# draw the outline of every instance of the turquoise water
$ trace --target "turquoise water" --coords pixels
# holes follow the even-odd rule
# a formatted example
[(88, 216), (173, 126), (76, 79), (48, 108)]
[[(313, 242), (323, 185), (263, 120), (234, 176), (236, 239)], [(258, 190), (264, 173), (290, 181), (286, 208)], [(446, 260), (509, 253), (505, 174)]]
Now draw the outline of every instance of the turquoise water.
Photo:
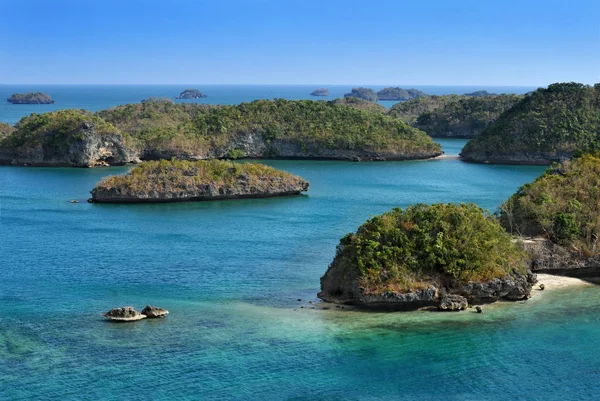
[[(172, 98), (188, 87), (197, 88), (207, 94), (207, 98), (195, 100), (174, 100), (178, 102), (191, 102), (211, 104), (233, 104), (260, 99), (283, 98), (293, 100), (303, 99), (322, 100), (329, 100), (341, 97), (346, 93), (350, 92), (351, 88), (359, 85), (310, 85), (281, 85), (277, 86), (255, 85), (201, 85), (191, 84), (189, 85), (0, 85), (0, 121), (13, 124), (23, 117), (33, 112), (37, 113), (70, 108), (81, 108), (93, 111), (105, 109), (127, 103), (136, 103), (151, 96)], [(404, 85), (401, 87), (414, 87), (432, 95), (453, 94), (461, 94), (483, 89), (496, 93), (525, 93), (536, 88), (531, 87), (429, 86)], [(14, 93), (20, 93), (38, 91), (48, 93), (57, 103), (49, 105), (14, 105), (4, 101)], [(330, 97), (317, 97), (309, 96), (313, 89), (323, 86), (330, 88)], [(391, 107), (396, 101), (384, 101), (379, 102), (386, 107)], [(382, 86), (367, 86), (379, 91)]]
[[(387, 313), (309, 309), (319, 289), (319, 279), (331, 261), (339, 238), (373, 215), (415, 202), (472, 201), (492, 210), (522, 184), (535, 178), (544, 167), (475, 165), (452, 160), (362, 163), (315, 161), (267, 161), (271, 165), (302, 175), (312, 183), (308, 195), (289, 198), (153, 205), (104, 205), (84, 203), (89, 191), (102, 176), (123, 172), (128, 168), (89, 169), (0, 167), (0, 244), (2, 276), (0, 282), (0, 400), (150, 400), (367, 400), (390, 399), (421, 400), (540, 400), (597, 399), (600, 394), (600, 292), (597, 287), (548, 291), (530, 301), (487, 307), (485, 314)], [(99, 314), (115, 306), (130, 305), (141, 308), (148, 302), (171, 310), (168, 319), (121, 324), (106, 322)], [(461, 140), (440, 140), (448, 154), (456, 154), (466, 142)]]

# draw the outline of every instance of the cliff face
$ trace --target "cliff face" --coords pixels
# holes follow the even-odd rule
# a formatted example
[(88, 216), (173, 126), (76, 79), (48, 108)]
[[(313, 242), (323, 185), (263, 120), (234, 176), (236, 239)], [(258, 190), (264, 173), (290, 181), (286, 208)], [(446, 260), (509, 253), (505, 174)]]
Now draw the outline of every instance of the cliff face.
[(114, 165), (121, 165), (132, 162), (140, 162), (135, 152), (124, 145), (122, 136), (113, 127), (85, 112), (59, 111), (43, 117), (35, 114), (22, 120), (16, 131), (0, 142), (0, 164), (7, 164), (41, 166), (64, 166), (87, 167)]
[(146, 162), (130, 171), (127, 175), (110, 177), (100, 182), (91, 192), (94, 202), (111, 203), (171, 202), (250, 198), (296, 195), (308, 190), (309, 183), (300, 177), (263, 165), (246, 163), (242, 164), (216, 160), (208, 161), (163, 161), (157, 162)]
[(539, 273), (546, 273), (576, 277), (598, 277), (600, 274), (600, 255), (583, 256), (577, 252), (575, 252), (544, 238), (539, 237), (531, 239), (524, 239), (525, 247), (532, 259), (532, 271)]

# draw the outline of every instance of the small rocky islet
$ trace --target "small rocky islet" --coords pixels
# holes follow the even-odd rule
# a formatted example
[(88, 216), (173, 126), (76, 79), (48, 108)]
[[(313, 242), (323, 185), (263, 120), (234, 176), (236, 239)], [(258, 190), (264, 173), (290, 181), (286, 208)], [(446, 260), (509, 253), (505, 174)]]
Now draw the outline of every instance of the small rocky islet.
[(133, 306), (126, 306), (119, 308), (114, 308), (101, 315), (112, 321), (119, 322), (128, 322), (141, 320), (147, 318), (164, 318), (169, 312), (168, 310), (150, 305), (146, 305), (146, 307), (140, 312), (136, 310)]
[(7, 99), (7, 102), (14, 104), (54, 104), (55, 102), (50, 95), (40, 92), (30, 92), (26, 93), (14, 93), (11, 97)]
[(186, 89), (180, 93), (176, 98), (177, 99), (196, 99), (207, 98), (208, 96), (199, 90), (197, 89)]
[(319, 88), (314, 90), (309, 94), (312, 96), (329, 96), (330, 94), (329, 90), (325, 88)]
[(300, 177), (265, 165), (252, 163), (236, 163), (222, 160), (178, 161), (161, 160), (145, 162), (137, 166), (124, 175), (108, 177), (98, 183), (91, 193), (93, 202), (102, 203), (158, 203), (272, 197), (298, 195), (308, 190), (310, 184)]

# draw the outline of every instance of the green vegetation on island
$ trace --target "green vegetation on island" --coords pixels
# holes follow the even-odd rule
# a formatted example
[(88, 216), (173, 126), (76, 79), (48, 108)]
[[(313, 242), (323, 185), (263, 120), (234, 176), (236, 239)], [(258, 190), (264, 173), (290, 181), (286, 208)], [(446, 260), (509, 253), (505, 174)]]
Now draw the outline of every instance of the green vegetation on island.
[(403, 210), (398, 208), (371, 219), (361, 226), (356, 233), (348, 234), (341, 240), (334, 260), (321, 280), (322, 291), (319, 295), (323, 300), (369, 306), (378, 306), (406, 309), (435, 304), (443, 294), (450, 293), (463, 296), (472, 302), (489, 302), (500, 298), (515, 299), (525, 299), (528, 295), (534, 278), (528, 273), (528, 260), (521, 243), (515, 243), (510, 235), (503, 229), (495, 218), (474, 204), (439, 204), (429, 205), (419, 204)]
[(182, 91), (178, 97), (175, 98), (177, 99), (196, 99), (205, 98), (208, 96), (207, 95), (196, 89), (187, 89), (183, 91)]
[(330, 104), (335, 105), (341, 105), (351, 107), (359, 110), (363, 110), (375, 112), (386, 113), (387, 109), (383, 106), (375, 102), (369, 101), (355, 97), (345, 97), (343, 98), (338, 98), (331, 101), (330, 100)]
[(369, 88), (360, 87), (358, 88), (353, 88), (350, 93), (346, 93), (343, 97), (354, 97), (369, 101), (376, 102), (378, 99), (377, 93), (373, 90)]
[(30, 92), (26, 93), (17, 93), (12, 95), (7, 101), (14, 104), (54, 104), (55, 102), (49, 95), (44, 93), (38, 92)]
[(4, 137), (9, 135), (13, 133), (15, 130), (15, 128), (11, 125), (7, 123), (1, 122), (0, 123), (0, 140)]
[[(170, 159), (261, 158), (283, 158), (361, 160), (399, 160), (431, 158), (442, 153), (440, 145), (432, 141), (426, 134), (380, 112), (361, 110), (338, 104), (305, 100), (289, 101), (279, 99), (274, 101), (260, 100), (233, 106), (216, 106), (193, 104), (175, 104), (170, 102), (156, 101), (125, 105), (93, 114), (80, 110), (69, 110), (26, 117), (19, 122), (17, 131), (0, 141), (0, 163), (27, 164), (69, 165), (73, 160), (78, 160), (77, 165), (120, 164), (142, 160)], [(75, 147), (69, 139), (86, 139)], [(108, 132), (113, 136), (102, 135)]]
[(389, 109), (388, 114), (424, 131), (432, 137), (450, 137), (471, 138), (478, 134), (491, 124), (504, 112), (516, 104), (523, 97), (518, 95), (463, 96), (455, 95), (445, 95), (443, 96), (426, 96), (396, 104)]
[(288, 195), (295, 195), (308, 190), (309, 183), (302, 178), (266, 165), (250, 163), (243, 164), (220, 160), (184, 161), (172, 161), (163, 160), (145, 162), (137, 166), (124, 175), (105, 178), (91, 191), (94, 202), (115, 203), (159, 202), (191, 201), (225, 199), (268, 197)]
[(401, 101), (423, 97), (428, 95), (421, 91), (416, 89), (405, 89), (397, 87), (387, 87), (377, 92), (378, 100), (396, 100)]
[(489, 93), (488, 91), (484, 90), (479, 90), (469, 93), (465, 93), (464, 96), (478, 97), (493, 96), (497, 96), (497, 94), (493, 93)]
[(311, 96), (329, 96), (329, 90), (325, 88), (318, 88), (311, 92)]
[(153, 96), (142, 100), (141, 103), (159, 103), (161, 102), (174, 103), (172, 99), (167, 98), (163, 97), (155, 97)]
[(114, 164), (125, 164), (129, 159), (123, 143), (123, 137), (113, 125), (85, 110), (70, 109), (40, 114), (34, 113), (20, 120), (15, 131), (0, 141), (0, 163), (24, 164), (54, 166), (88, 166)]
[[(561, 247), (575, 260), (600, 257), (600, 191), (600, 153), (581, 155), (549, 169), (532, 183), (523, 186), (500, 207), (500, 219), (503, 226), (509, 231), (520, 235), (546, 238), (552, 243)], [(557, 248), (553, 250), (555, 254), (560, 253)], [(597, 268), (598, 260), (594, 260)]]
[(467, 143), (461, 154), (464, 160), (476, 162), (529, 164), (549, 164), (554, 161), (568, 160), (575, 152), (598, 149), (598, 137), (600, 133), (600, 84), (592, 86), (576, 83), (556, 83), (545, 88), (541, 88), (527, 95), (503, 114), (480, 134)]

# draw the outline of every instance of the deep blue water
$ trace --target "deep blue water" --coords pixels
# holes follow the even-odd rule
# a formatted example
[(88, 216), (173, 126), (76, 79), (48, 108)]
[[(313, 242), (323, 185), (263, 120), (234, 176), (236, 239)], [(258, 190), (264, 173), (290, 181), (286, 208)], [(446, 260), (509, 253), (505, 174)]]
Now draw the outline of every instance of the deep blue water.
[[(600, 394), (600, 292), (597, 287), (548, 291), (528, 301), (487, 307), (485, 313), (376, 313), (309, 309), (339, 238), (376, 213), (418, 202), (475, 202), (491, 210), (523, 184), (540, 174), (544, 167), (475, 165), (452, 160), (364, 163), (313, 161), (267, 161), (271, 165), (299, 174), (312, 182), (308, 195), (288, 198), (152, 205), (105, 205), (84, 203), (92, 187), (103, 176), (123, 172), (126, 168), (89, 169), (1, 167), (0, 177), (0, 400), (380, 400), (568, 400), (597, 399)], [(164, 320), (117, 324), (106, 322), (99, 314), (115, 306), (132, 305), (141, 309), (147, 302), (169, 309), (172, 313)], [(466, 141), (441, 140), (447, 153), (456, 154)]]
[[(358, 85), (341, 86), (337, 85), (298, 85), (294, 86), (230, 85), (201, 85), (191, 84), (189, 85), (0, 85), (0, 121), (13, 124), (23, 117), (32, 113), (41, 113), (60, 109), (75, 108), (81, 108), (93, 111), (105, 109), (122, 104), (135, 103), (152, 96), (174, 98), (183, 90), (189, 87), (198, 89), (207, 94), (208, 98), (184, 101), (211, 104), (235, 104), (260, 99), (271, 99), (276, 98), (295, 99), (331, 100), (342, 96)], [(484, 89), (494, 93), (525, 93), (536, 88), (532, 87), (457, 86), (428, 86), (400, 85), (405, 88), (413, 87), (432, 95), (453, 94), (461, 94)], [(50, 105), (14, 105), (4, 101), (14, 93), (20, 93), (38, 91), (48, 93), (57, 103)], [(330, 97), (316, 97), (310, 96), (311, 91), (320, 86), (330, 88)], [(397, 102), (391, 101), (381, 101), (382, 105), (389, 107)], [(384, 86), (374, 86), (364, 85), (378, 91)], [(175, 102), (185, 102), (180, 99)]]

